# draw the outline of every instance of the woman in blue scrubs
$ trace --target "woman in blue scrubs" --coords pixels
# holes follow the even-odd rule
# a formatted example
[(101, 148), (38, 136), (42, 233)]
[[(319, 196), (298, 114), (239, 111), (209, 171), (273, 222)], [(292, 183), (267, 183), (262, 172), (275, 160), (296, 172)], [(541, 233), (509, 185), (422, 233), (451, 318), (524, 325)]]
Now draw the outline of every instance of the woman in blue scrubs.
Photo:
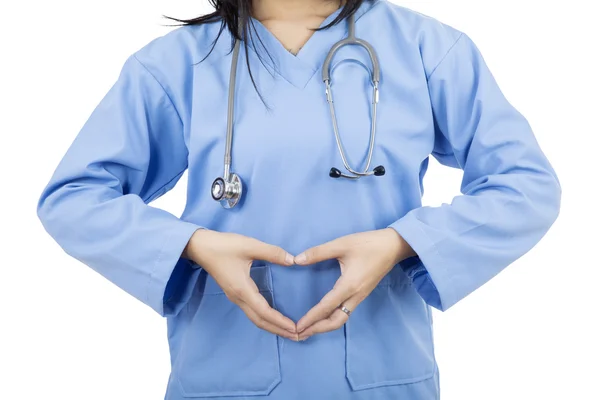
[[(125, 61), (118, 79), (94, 110), (65, 155), (39, 200), (38, 213), (44, 227), (65, 250), (167, 319), (172, 368), (165, 399), (209, 398), (248, 399), (392, 399), (425, 400), (439, 398), (438, 374), (432, 342), (431, 306), (444, 311), (478, 288), (533, 247), (553, 224), (559, 212), (561, 189), (554, 171), (539, 147), (527, 121), (503, 95), (475, 44), (466, 34), (436, 20), (382, 0), (348, 0), (344, 3), (320, 0), (217, 0), (215, 13), (189, 22), (140, 48)], [(329, 177), (330, 167), (342, 168), (321, 69), (330, 47), (347, 35), (350, 15), (354, 15), (356, 36), (375, 48), (381, 69), (372, 162), (385, 167), (385, 175), (348, 179)], [(367, 69), (372, 68), (367, 51), (357, 46), (344, 46), (331, 60), (331, 87), (339, 131), (350, 167), (361, 171), (368, 157), (374, 95)], [(226, 141), (229, 79), (233, 42), (242, 26), (233, 115), (232, 167), (245, 186), (241, 202), (229, 210), (213, 200), (211, 186), (214, 178), (222, 175)], [(431, 155), (444, 165), (464, 170), (460, 196), (438, 207), (422, 207), (423, 178)], [(187, 205), (181, 218), (147, 204), (174, 187), (184, 171), (188, 172)]]

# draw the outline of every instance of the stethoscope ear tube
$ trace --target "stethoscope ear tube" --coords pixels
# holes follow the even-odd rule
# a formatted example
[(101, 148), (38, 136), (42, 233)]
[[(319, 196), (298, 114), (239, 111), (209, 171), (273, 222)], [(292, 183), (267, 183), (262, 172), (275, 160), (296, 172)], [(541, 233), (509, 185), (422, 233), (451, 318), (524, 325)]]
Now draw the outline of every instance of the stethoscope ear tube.
[[(380, 68), (376, 53), (373, 47), (367, 42), (361, 39), (355, 38), (355, 17), (353, 13), (348, 19), (348, 36), (333, 45), (328, 54), (324, 62), (322, 74), (322, 78), (325, 84), (326, 99), (328, 103), (337, 146), (345, 168), (349, 174), (342, 173), (340, 170), (334, 167), (330, 169), (329, 176), (333, 178), (337, 178), (358, 179), (364, 176), (383, 176), (385, 173), (385, 168), (380, 165), (370, 171), (369, 170), (373, 152), (376, 132), (377, 110), (377, 106), (379, 99), (379, 90)], [(365, 168), (362, 172), (356, 171), (351, 168), (347, 160), (339, 132), (335, 110), (331, 85), (330, 72), (330, 68), (331, 62), (336, 52), (345, 45), (357, 45), (363, 47), (369, 55), (373, 68), (371, 75), (371, 82), (373, 87), (372, 102), (371, 128), (368, 154)]]
[(328, 53), (323, 64), (322, 71), (322, 79), (324, 83), (330, 81), (330, 68), (331, 62), (336, 52), (342, 47), (346, 45), (357, 45), (363, 47), (369, 55), (373, 68), (371, 75), (371, 79), (374, 86), (380, 81), (380, 67), (376, 52), (372, 45), (366, 41), (355, 37), (355, 15), (353, 14), (348, 17), (348, 36), (334, 44)]

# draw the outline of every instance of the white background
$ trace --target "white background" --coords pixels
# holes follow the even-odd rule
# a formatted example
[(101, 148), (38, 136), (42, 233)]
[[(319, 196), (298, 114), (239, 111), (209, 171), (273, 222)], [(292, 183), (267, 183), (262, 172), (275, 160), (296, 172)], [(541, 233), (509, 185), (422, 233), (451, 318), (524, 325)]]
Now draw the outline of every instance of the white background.
[[(126, 57), (152, 39), (167, 32), (161, 14), (186, 18), (210, 11), (206, 0), (153, 1), (143, 0), (88, 2), (34, 0), (2, 3), (0, 83), (0, 176), (2, 184), (0, 202), (0, 300), (2, 305), (0, 335), (0, 399), (73, 399), (162, 400), (169, 372), (165, 323), (157, 314), (64, 253), (44, 231), (35, 213), (37, 199), (59, 160), (99, 100), (112, 85)], [(434, 324), (443, 400), (494, 399), (600, 399), (599, 378), (599, 245), (598, 148), (600, 104), (599, 30), (592, 2), (581, 0), (544, 2), (522, 1), (413, 0), (399, 2), (466, 32), (476, 42), (507, 97), (528, 118), (541, 145), (558, 172), (564, 192), (561, 216), (538, 246), (489, 283), (444, 313), (436, 313)], [(426, 182), (425, 204), (447, 202), (458, 192), (460, 173), (432, 163)], [(155, 204), (178, 214), (184, 209), (185, 180)]]

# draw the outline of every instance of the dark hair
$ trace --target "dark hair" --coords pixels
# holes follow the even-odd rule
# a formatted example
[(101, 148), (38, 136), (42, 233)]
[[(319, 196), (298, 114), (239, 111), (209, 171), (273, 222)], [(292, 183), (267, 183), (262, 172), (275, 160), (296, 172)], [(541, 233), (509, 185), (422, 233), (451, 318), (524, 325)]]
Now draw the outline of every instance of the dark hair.
[[(250, 18), (252, 14), (252, 0), (209, 0), (210, 4), (215, 8), (215, 11), (209, 14), (190, 19), (179, 19), (163, 15), (164, 18), (179, 22), (176, 26), (197, 25), (221, 21), (221, 27), (216, 37), (213, 42), (210, 50), (200, 62), (204, 61), (212, 52), (218, 40), (225, 28), (230, 32), (232, 37), (231, 47), (231, 51), (236, 39), (241, 40), (247, 53), (248, 49), (248, 39), (258, 35), (256, 30)], [(341, 11), (332, 22), (322, 27), (314, 30), (323, 30), (339, 23), (358, 9), (364, 0), (345, 0), (345, 3)], [(249, 58), (245, 59), (252, 83), (257, 91), (258, 91), (254, 78), (250, 69)], [(263, 58), (259, 55), (258, 57), (264, 65)], [(264, 48), (262, 41), (258, 38), (259, 41)], [(260, 99), (264, 101), (259, 92)]]

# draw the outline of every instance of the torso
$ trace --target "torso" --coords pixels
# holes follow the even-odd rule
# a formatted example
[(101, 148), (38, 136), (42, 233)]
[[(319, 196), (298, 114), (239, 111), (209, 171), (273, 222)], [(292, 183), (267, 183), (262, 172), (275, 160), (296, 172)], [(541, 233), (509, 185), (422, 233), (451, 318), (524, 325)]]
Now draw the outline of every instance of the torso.
[[(212, 229), (239, 233), (281, 246), (294, 255), (313, 246), (350, 233), (385, 227), (421, 203), (422, 178), (434, 141), (434, 125), (427, 85), (427, 70), (452, 40), (455, 31), (430, 19), (381, 1), (374, 5), (365, 3), (357, 14), (357, 36), (373, 44), (382, 64), (376, 140), (372, 166), (383, 164), (388, 172), (382, 177), (369, 177), (354, 181), (329, 178), (330, 167), (343, 168), (334, 137), (320, 67), (329, 47), (346, 35), (345, 23), (313, 34), (303, 46), (297, 57), (290, 54), (276, 22), (256, 28), (279, 66), (279, 71), (270, 71), (261, 64), (254, 49), (249, 50), (251, 68), (258, 87), (271, 110), (267, 110), (252, 85), (246, 66), (246, 51), (241, 50), (236, 94), (232, 170), (241, 177), (247, 189), (242, 203), (233, 210), (225, 210), (209, 195), (212, 181), (223, 173), (229, 69), (231, 58), (229, 37), (222, 37), (214, 51), (204, 62), (185, 68), (203, 57), (197, 49), (208, 49), (219, 24), (183, 28), (171, 35), (189, 54), (175, 66), (186, 73), (177, 73), (174, 101), (184, 122), (188, 151), (188, 202), (182, 218)], [(429, 309), (397, 266), (357, 311), (344, 328), (297, 343), (279, 338), (255, 328), (206, 275), (193, 293), (190, 303), (178, 316), (168, 320), (173, 367), (167, 398), (173, 400), (185, 397), (228, 396), (234, 400), (267, 393), (272, 399), (437, 399), (437, 371), (433, 355)], [(371, 90), (369, 75), (360, 64), (370, 67), (368, 55), (357, 48), (343, 48), (332, 61), (332, 79), (339, 129), (349, 161), (355, 169), (362, 169), (368, 149), (371, 118)], [(260, 263), (254, 271), (265, 295), (278, 310), (296, 321), (330, 289), (339, 275), (339, 265), (334, 261), (311, 267), (282, 268)], [(423, 47), (422, 37), (430, 37), (428, 46)]]

